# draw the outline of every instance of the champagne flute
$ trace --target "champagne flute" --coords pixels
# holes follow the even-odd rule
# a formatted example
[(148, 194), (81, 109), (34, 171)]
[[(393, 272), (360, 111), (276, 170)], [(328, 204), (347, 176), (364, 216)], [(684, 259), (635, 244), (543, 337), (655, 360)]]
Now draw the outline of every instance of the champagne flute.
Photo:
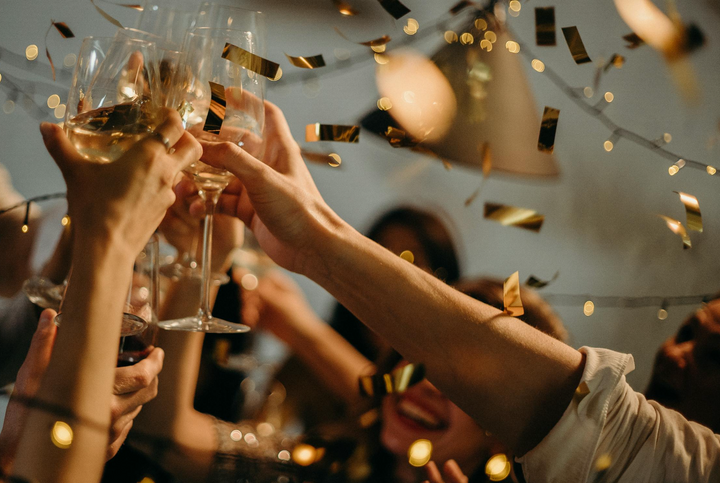
[[(222, 57), (222, 53), (226, 44), (232, 44), (261, 56), (262, 39), (261, 28), (254, 31), (240, 29), (239, 19), (234, 30), (224, 29), (197, 28), (187, 34), (183, 47), (184, 60), (181, 66), (182, 78), (176, 84), (184, 86), (179, 99), (184, 103), (183, 118), (186, 128), (198, 138), (210, 141), (229, 141), (237, 144), (254, 156), (261, 157), (263, 148), (262, 135), (264, 124), (264, 78)], [(247, 326), (225, 321), (212, 317), (210, 306), (211, 272), (211, 257), (213, 214), (221, 192), (233, 178), (230, 172), (207, 165), (198, 160), (184, 171), (195, 183), (206, 206), (206, 214), (203, 232), (202, 281), (201, 306), (196, 316), (161, 322), (160, 326), (165, 329), (219, 333), (235, 333), (250, 330)], [(208, 117), (216, 114), (218, 89), (224, 97), (224, 117), (220, 127), (209, 128), (206, 124)], [(257, 26), (259, 13), (247, 11), (246, 16), (249, 25)]]
[(161, 37), (166, 41), (178, 46), (178, 50), (182, 44), (185, 33), (196, 26), (195, 24), (197, 11), (193, 8), (187, 5), (178, 5), (175, 0), (150, 0), (144, 3), (142, 12), (136, 25), (137, 30), (144, 31)]

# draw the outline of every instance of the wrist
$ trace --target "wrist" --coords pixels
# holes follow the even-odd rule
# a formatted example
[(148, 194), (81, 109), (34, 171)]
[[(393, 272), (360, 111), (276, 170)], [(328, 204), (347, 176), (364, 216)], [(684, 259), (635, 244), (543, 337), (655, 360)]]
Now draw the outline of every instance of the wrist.
[(352, 244), (354, 238), (360, 234), (325, 205), (326, 214), (318, 229), (313, 240), (308, 244), (311, 252), (301, 258), (298, 273), (306, 276), (322, 286), (322, 282), (330, 279), (334, 270), (336, 270), (338, 265), (336, 255), (342, 253), (346, 247)]

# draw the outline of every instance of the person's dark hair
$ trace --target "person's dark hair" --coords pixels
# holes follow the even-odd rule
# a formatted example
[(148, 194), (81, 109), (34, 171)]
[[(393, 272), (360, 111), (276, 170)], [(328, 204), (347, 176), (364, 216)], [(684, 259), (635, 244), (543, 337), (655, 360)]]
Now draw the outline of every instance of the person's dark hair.
[[(536, 292), (531, 289), (520, 287), (520, 296), (524, 310), (524, 314), (516, 318), (562, 342), (567, 342), (568, 334), (560, 319), (554, 312), (548, 303), (543, 300)], [(500, 310), (504, 310), (503, 295), (503, 281), (492, 278), (485, 277), (481, 278), (460, 281), (454, 286), (457, 290), (475, 299)]]
[[(450, 232), (436, 215), (411, 207), (400, 207), (391, 210), (382, 215), (371, 227), (367, 233), (367, 237), (377, 242), (386, 230), (392, 227), (400, 227), (405, 228), (412, 232), (423, 249), (429, 263), (429, 268), (434, 275), (449, 284), (455, 283), (460, 278), (460, 269), (455, 245), (452, 239)], [(341, 304), (337, 304), (330, 319), (330, 325), (368, 359), (372, 361), (377, 361), (380, 351), (372, 332), (356, 318)]]

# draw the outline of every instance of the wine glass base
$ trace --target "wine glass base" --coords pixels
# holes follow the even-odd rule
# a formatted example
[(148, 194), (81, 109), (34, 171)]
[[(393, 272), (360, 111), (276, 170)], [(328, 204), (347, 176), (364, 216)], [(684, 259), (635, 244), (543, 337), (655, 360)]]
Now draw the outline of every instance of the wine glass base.
[(251, 329), (247, 325), (234, 323), (213, 317), (203, 318), (196, 316), (159, 322), (157, 326), (165, 330), (176, 331), (205, 332), (206, 333), (242, 333), (247, 332)]

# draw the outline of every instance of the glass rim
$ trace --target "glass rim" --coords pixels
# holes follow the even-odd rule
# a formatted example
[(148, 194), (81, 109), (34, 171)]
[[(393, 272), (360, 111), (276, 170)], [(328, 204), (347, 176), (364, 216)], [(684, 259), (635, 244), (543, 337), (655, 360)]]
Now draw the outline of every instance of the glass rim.
[(259, 10), (248, 9), (231, 5), (227, 5), (210, 2), (206, 1), (201, 4), (197, 11), (198, 16), (200, 14), (200, 10), (203, 6), (218, 7), (249, 13), (257, 14), (265, 18), (266, 14)]
[[(118, 37), (114, 36), (87, 36), (82, 39), (83, 44), (87, 41), (105, 41), (114, 42), (112, 41), (124, 42), (131, 41), (129, 42), (140, 43), (145, 44), (149, 46), (157, 47), (156, 42), (152, 41), (148, 41), (140, 39), (136, 39), (128, 37), (118, 40)], [(145, 32), (138, 29), (126, 29), (128, 30), (132, 30), (140, 32)], [(152, 33), (148, 35), (153, 35)]]

